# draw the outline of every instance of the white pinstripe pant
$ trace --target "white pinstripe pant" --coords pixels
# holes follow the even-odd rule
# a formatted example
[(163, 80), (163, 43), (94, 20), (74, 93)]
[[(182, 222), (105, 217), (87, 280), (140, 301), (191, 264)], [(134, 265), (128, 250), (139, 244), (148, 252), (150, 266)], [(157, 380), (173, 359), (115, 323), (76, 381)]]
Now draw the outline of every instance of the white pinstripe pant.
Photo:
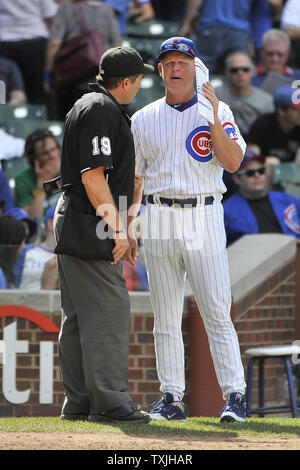
[(217, 378), (225, 400), (233, 390), (245, 393), (244, 369), (242, 365), (237, 335), (230, 317), (231, 297), (230, 281), (226, 249), (226, 238), (223, 220), (223, 208), (221, 202), (215, 201), (213, 205), (204, 206), (200, 205), (194, 208), (172, 208), (154, 204), (147, 204), (142, 220), (142, 235), (144, 239), (145, 255), (149, 281), (151, 303), (154, 311), (154, 339), (156, 354), (158, 377), (160, 381), (162, 393), (170, 392), (182, 398), (185, 390), (184, 361), (184, 347), (181, 327), (186, 275), (192, 289), (208, 335), (209, 343)]

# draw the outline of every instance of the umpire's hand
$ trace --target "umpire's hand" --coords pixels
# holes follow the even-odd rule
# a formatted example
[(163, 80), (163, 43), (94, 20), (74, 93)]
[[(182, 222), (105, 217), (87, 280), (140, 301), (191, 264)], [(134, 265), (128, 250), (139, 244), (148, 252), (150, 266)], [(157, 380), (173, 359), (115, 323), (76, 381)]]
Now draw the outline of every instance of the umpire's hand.
[(112, 265), (118, 264), (116, 263), (121, 260), (127, 251), (129, 247), (129, 245), (126, 232), (121, 232), (119, 233), (114, 233), (113, 238), (115, 243), (115, 247), (112, 251), (114, 261), (110, 262), (111, 266)]

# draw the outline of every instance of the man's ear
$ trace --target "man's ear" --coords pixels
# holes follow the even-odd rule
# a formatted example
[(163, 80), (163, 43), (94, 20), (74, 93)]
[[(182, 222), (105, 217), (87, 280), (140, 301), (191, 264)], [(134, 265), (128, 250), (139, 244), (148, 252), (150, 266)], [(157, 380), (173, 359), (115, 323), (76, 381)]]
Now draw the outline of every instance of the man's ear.
[(162, 66), (160, 62), (159, 61), (158, 66), (159, 75), (162, 77)]
[(130, 81), (128, 77), (126, 77), (122, 80), (121, 85), (123, 90), (126, 90), (129, 82)]

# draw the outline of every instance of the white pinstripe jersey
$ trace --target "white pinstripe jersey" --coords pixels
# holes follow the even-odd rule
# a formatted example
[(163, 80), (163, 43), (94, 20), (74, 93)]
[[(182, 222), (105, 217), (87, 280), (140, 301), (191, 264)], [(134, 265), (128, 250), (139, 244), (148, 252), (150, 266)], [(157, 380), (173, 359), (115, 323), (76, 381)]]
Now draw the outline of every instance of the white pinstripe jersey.
[[(161, 98), (138, 111), (132, 116), (132, 130), (134, 138), (136, 155), (136, 173), (145, 176), (145, 182), (144, 191), (145, 195), (154, 194), (174, 198), (199, 195), (223, 193), (227, 190), (222, 179), (223, 171), (214, 154), (211, 141), (208, 122), (199, 115), (197, 103), (180, 112), (166, 103), (165, 98)], [(229, 136), (238, 142), (244, 154), (246, 145), (235, 122), (230, 108), (220, 100), (218, 114), (221, 123)]]

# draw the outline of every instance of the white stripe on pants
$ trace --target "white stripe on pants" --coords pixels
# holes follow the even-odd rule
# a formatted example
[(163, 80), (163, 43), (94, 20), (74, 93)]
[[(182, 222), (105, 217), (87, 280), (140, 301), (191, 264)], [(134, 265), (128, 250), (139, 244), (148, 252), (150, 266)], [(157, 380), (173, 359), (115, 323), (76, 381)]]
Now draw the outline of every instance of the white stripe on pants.
[(213, 205), (184, 209), (148, 204), (142, 219), (142, 235), (144, 239), (145, 256), (149, 280), (150, 294), (154, 315), (154, 339), (157, 363), (157, 370), (162, 392), (169, 392), (182, 397), (185, 389), (184, 362), (184, 348), (181, 327), (186, 275), (189, 281), (205, 326), (217, 377), (225, 400), (232, 391), (245, 392), (244, 370), (242, 365), (237, 335), (230, 317), (231, 293), (226, 247), (226, 239), (223, 220), (223, 208), (221, 203), (215, 201)]

